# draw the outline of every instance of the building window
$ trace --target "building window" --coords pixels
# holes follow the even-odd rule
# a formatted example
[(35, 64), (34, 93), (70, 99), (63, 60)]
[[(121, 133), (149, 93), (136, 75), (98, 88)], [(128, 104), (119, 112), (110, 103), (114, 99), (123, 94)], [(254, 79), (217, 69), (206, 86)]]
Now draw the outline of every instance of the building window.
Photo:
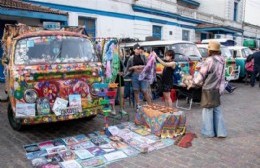
[(207, 34), (205, 33), (201, 33), (201, 41), (205, 39), (207, 39)]
[(190, 41), (190, 31), (186, 30), (182, 30), (182, 40), (185, 41)]
[(238, 5), (238, 2), (234, 2), (234, 11), (233, 20), (236, 21), (237, 21)]
[(91, 37), (96, 37), (96, 19), (90, 18), (80, 17), (78, 22), (79, 26), (85, 26), (85, 30), (88, 36)]
[(153, 31), (152, 29), (153, 32), (153, 36), (152, 34), (153, 37), (161, 40), (162, 31), (162, 27), (160, 26), (153, 25)]
[(216, 39), (220, 39), (221, 37), (221, 35), (217, 34), (216, 37)]

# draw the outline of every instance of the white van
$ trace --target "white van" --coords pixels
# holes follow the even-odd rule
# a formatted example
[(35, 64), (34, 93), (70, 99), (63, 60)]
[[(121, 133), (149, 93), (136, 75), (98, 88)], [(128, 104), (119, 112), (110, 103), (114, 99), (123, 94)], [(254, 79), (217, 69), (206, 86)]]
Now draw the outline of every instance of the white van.
[[(239, 79), (240, 69), (240, 67), (238, 66), (236, 66), (236, 62), (234, 58), (233, 60), (232, 54), (228, 47), (223, 45), (222, 44), (220, 48), (221, 52), (221, 55), (225, 57), (226, 62), (225, 69), (225, 76), (226, 80), (231, 81), (231, 80), (235, 80)], [(209, 57), (208, 56), (208, 44), (197, 44), (197, 46), (203, 58)]]
[(213, 40), (218, 42), (222, 45), (227, 46), (235, 46), (236, 44), (236, 42), (235, 41), (230, 39), (221, 38), (219, 39), (208, 39), (202, 40), (202, 42), (200, 43), (204, 44), (208, 44), (209, 42), (209, 41)]
[[(139, 42), (127, 43), (123, 43), (119, 46), (125, 50), (132, 49), (135, 44), (137, 43), (141, 46), (145, 48), (143, 49), (147, 52), (155, 51), (159, 57), (163, 57), (165, 52), (168, 50), (174, 50), (175, 54), (175, 61), (184, 61), (182, 60), (188, 57), (191, 61), (198, 61), (202, 58), (200, 53), (198, 49), (194, 43), (186, 41), (176, 41), (170, 40), (168, 41), (151, 41)], [(188, 60), (183, 60), (186, 61)]]

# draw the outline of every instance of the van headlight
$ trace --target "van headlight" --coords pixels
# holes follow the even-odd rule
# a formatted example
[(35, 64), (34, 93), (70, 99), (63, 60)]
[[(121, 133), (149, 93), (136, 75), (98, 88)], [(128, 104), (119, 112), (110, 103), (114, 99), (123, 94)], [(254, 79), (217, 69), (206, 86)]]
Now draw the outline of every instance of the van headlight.
[(31, 89), (27, 89), (24, 93), (24, 98), (27, 103), (35, 103), (38, 97), (38, 95), (36, 91), (37, 90)]

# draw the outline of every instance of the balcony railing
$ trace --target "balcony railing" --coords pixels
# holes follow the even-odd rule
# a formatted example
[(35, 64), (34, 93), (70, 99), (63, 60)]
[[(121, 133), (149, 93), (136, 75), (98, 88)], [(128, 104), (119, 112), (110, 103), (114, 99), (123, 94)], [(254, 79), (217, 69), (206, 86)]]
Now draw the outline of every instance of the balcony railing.
[(137, 5), (149, 8), (165, 11), (171, 12), (172, 13), (176, 13), (182, 16), (186, 17), (203, 21), (215, 24), (226, 26), (230, 26), (235, 28), (242, 29), (242, 23), (236, 22), (222, 18), (218, 17), (219, 16), (211, 15), (206, 13), (200, 12), (195, 9), (192, 9), (177, 5), (174, 1), (156, 0), (141, 0), (137, 1), (133, 1), (134, 4)]
[(139, 0), (137, 1), (133, 1), (134, 3), (132, 4), (138, 5), (149, 8), (165, 11), (173, 13), (177, 13), (176, 4), (176, 3), (170, 1), (160, 0)]

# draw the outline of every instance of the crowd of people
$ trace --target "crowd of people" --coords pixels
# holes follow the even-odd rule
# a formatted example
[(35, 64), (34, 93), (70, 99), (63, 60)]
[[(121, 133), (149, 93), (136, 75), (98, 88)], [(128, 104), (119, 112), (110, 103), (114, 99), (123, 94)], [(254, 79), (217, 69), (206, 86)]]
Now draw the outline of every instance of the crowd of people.
[[(220, 45), (217, 41), (211, 41), (208, 46), (209, 57), (206, 58), (201, 65), (198, 75), (192, 79), (191, 86), (186, 87), (202, 87), (202, 107), (203, 107), (202, 114), (202, 128), (201, 133), (206, 137), (227, 137), (227, 132), (225, 126), (221, 108), (220, 103), (220, 98), (225, 89), (231, 94), (236, 88), (231, 85), (225, 81), (225, 60), (223, 56), (221, 56)], [(132, 86), (134, 91), (134, 96), (137, 110), (140, 106), (140, 100), (139, 93), (142, 92), (147, 103), (151, 105), (151, 96), (149, 96), (148, 91), (150, 86), (148, 82), (137, 79), (144, 68), (147, 62), (147, 55), (145, 56), (144, 52), (142, 47), (137, 44), (135, 44), (133, 48), (133, 54), (130, 54), (125, 58), (124, 63), (125, 69), (123, 75), (120, 71), (120, 74), (125, 76), (122, 78), (130, 78), (132, 82)], [(173, 80), (173, 73), (176, 66), (174, 59), (175, 54), (173, 50), (168, 50), (165, 54), (163, 60), (158, 56), (154, 53), (158, 62), (164, 66), (162, 77), (163, 84), (162, 85), (163, 96), (165, 101), (165, 106), (173, 107), (173, 103), (170, 94), (172, 88)], [(256, 76), (260, 71), (260, 52), (257, 52), (247, 58), (246, 65), (247, 74), (252, 78), (250, 82), (252, 87), (255, 85), (255, 80)]]

